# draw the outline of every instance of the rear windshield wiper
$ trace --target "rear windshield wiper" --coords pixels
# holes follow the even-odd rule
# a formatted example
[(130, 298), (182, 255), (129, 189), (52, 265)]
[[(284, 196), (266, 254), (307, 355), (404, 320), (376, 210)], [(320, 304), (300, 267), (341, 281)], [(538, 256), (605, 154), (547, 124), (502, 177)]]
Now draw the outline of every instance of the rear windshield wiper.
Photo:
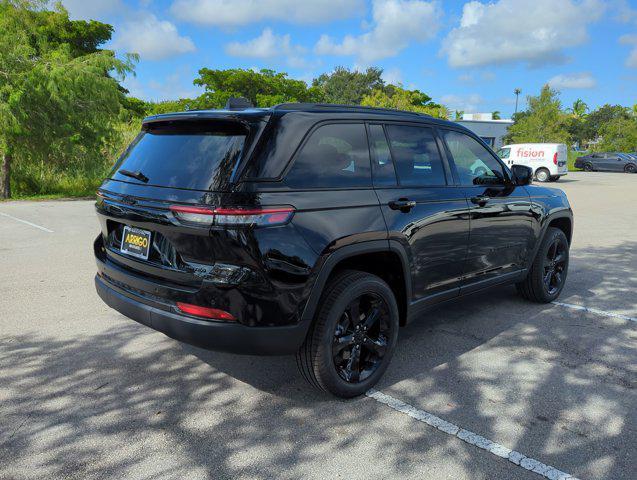
[(117, 172), (128, 177), (134, 178), (143, 182), (146, 183), (149, 181), (149, 178), (144, 175), (141, 171), (137, 171), (133, 172), (128, 170), (122, 169), (121, 169)]

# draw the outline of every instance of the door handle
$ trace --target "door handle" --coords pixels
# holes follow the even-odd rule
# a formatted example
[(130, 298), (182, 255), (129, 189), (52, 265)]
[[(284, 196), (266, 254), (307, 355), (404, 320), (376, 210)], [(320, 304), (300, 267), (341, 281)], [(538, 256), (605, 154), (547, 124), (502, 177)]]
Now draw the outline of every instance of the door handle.
[(400, 199), (388, 202), (388, 206), (393, 210), (399, 210), (404, 213), (409, 212), (412, 208), (416, 206), (416, 202), (404, 198), (400, 198)]
[(480, 206), (483, 206), (489, 201), (489, 197), (484, 195), (480, 195), (476, 196), (470, 198), (471, 202)]

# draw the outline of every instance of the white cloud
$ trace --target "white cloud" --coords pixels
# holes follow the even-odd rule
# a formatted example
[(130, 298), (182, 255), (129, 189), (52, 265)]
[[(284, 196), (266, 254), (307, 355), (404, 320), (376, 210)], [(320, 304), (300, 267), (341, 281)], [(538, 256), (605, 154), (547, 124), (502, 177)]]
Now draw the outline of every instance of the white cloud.
[(116, 47), (132, 53), (138, 53), (143, 60), (159, 60), (196, 50), (195, 45), (189, 37), (181, 36), (172, 22), (159, 20), (154, 14), (145, 14), (124, 23), (114, 41)]
[(473, 73), (466, 73), (458, 75), (458, 80), (463, 83), (473, 84), (479, 82), (479, 81), (488, 82), (495, 80), (496, 76), (494, 72), (486, 71), (479, 74)]
[(152, 79), (146, 83), (135, 77), (127, 77), (123, 83), (130, 93), (134, 97), (150, 101), (155, 101), (172, 100), (184, 98), (194, 98), (202, 94), (202, 87), (192, 86), (192, 73), (182, 68), (172, 73), (158, 81)]
[(397, 55), (400, 51), (407, 47), (411, 41), (426, 41), (435, 36), (440, 25), (441, 9), (437, 1), (405, 0), (374, 0), (372, 6), (372, 14), (371, 31), (357, 36), (346, 35), (340, 43), (336, 42), (330, 37), (326, 35), (321, 36), (315, 47), (315, 52), (320, 55), (333, 55), (356, 56), (358, 64), (367, 65), (377, 60)]
[(553, 77), (547, 82), (551, 87), (559, 90), (566, 89), (587, 89), (594, 88), (597, 83), (593, 76), (587, 72), (581, 72), (583, 73), (564, 74), (560, 74)]
[(325, 22), (349, 17), (364, 9), (363, 0), (174, 0), (170, 8), (171, 12), (178, 18), (185, 21), (207, 25), (226, 26), (237, 26), (260, 22), (266, 20), (277, 20), (295, 23), (312, 24)]
[(625, 23), (637, 23), (637, 9), (633, 9), (626, 0), (615, 0), (614, 5), (617, 15), (616, 15), (618, 20)]
[(449, 109), (453, 111), (457, 110), (466, 112), (467, 113), (475, 113), (484, 102), (483, 98), (478, 94), (459, 95), (453, 94), (447, 94), (440, 97), (440, 102)]
[[(124, 7), (122, 0), (101, 0), (97, 1), (85, 0), (63, 0), (63, 5), (69, 12), (71, 19), (99, 19), (106, 15), (119, 11)], [(51, 5), (56, 2), (50, 2)]]
[(624, 35), (619, 39), (620, 43), (627, 45), (632, 45), (633, 47), (626, 60), (625, 63), (626, 66), (632, 68), (637, 68), (637, 34), (630, 34), (628, 35)]
[(387, 69), (383, 71), (382, 78), (387, 84), (391, 84), (396, 85), (402, 84), (403, 78), (402, 72), (399, 68), (395, 67), (393, 68)]
[(537, 65), (565, 60), (564, 49), (582, 44), (588, 40), (587, 25), (599, 19), (605, 7), (601, 0), (536, 0), (532, 3), (525, 0), (500, 0), (494, 3), (482, 3), (478, 1), (470, 1), (464, 5), (460, 25), (452, 30), (444, 40), (441, 52), (447, 56), (449, 64), (453, 67), (469, 67), (518, 62), (522, 61)]
[(226, 45), (225, 49), (228, 54), (233, 56), (240, 57), (265, 59), (284, 58), (289, 65), (298, 68), (302, 68), (306, 63), (302, 55), (307, 51), (304, 47), (292, 44), (290, 35), (277, 35), (269, 28), (265, 28), (260, 36), (246, 42), (233, 42)]

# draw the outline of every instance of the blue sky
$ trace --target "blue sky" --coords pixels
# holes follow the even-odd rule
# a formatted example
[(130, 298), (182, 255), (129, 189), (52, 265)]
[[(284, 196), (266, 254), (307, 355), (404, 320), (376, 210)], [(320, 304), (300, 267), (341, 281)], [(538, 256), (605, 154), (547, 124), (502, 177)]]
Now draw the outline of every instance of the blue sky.
[(592, 109), (605, 103), (629, 105), (637, 104), (637, 0), (494, 0), (490, 1), (352, 0), (62, 0), (73, 18), (92, 18), (113, 24), (116, 29), (110, 47), (119, 53), (136, 52), (140, 57), (135, 76), (124, 81), (132, 94), (148, 100), (170, 99), (196, 95), (201, 92), (191, 84), (199, 68), (271, 68), (307, 81), (340, 65), (352, 68), (383, 67), (387, 81), (422, 90), (450, 108), (474, 112), (500, 111), (508, 117), (514, 110), (513, 88), (520, 88), (522, 108), (527, 94), (536, 94), (547, 81), (562, 92), (562, 102), (568, 106), (577, 98), (583, 98)]

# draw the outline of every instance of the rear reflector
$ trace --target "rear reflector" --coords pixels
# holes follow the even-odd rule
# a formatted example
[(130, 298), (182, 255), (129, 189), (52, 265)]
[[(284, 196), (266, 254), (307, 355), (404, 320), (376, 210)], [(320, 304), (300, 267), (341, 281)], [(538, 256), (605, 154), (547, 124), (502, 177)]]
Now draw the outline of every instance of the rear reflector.
[(204, 318), (220, 320), (231, 321), (236, 321), (236, 318), (231, 314), (225, 311), (218, 309), (189, 304), (180, 302), (177, 302), (176, 305), (178, 309), (182, 312), (187, 314)]
[(559, 153), (555, 152), (553, 157), (553, 161), (554, 165), (557, 165), (558, 163), (558, 154)]
[(295, 212), (294, 208), (289, 206), (283, 207), (261, 208), (256, 209), (252, 208), (224, 208), (222, 207), (214, 209), (203, 207), (177, 206), (171, 206), (170, 209), (179, 220), (186, 223), (197, 224), (203, 226), (209, 226), (213, 225), (222, 226), (272, 226), (281, 225), (289, 222)]

